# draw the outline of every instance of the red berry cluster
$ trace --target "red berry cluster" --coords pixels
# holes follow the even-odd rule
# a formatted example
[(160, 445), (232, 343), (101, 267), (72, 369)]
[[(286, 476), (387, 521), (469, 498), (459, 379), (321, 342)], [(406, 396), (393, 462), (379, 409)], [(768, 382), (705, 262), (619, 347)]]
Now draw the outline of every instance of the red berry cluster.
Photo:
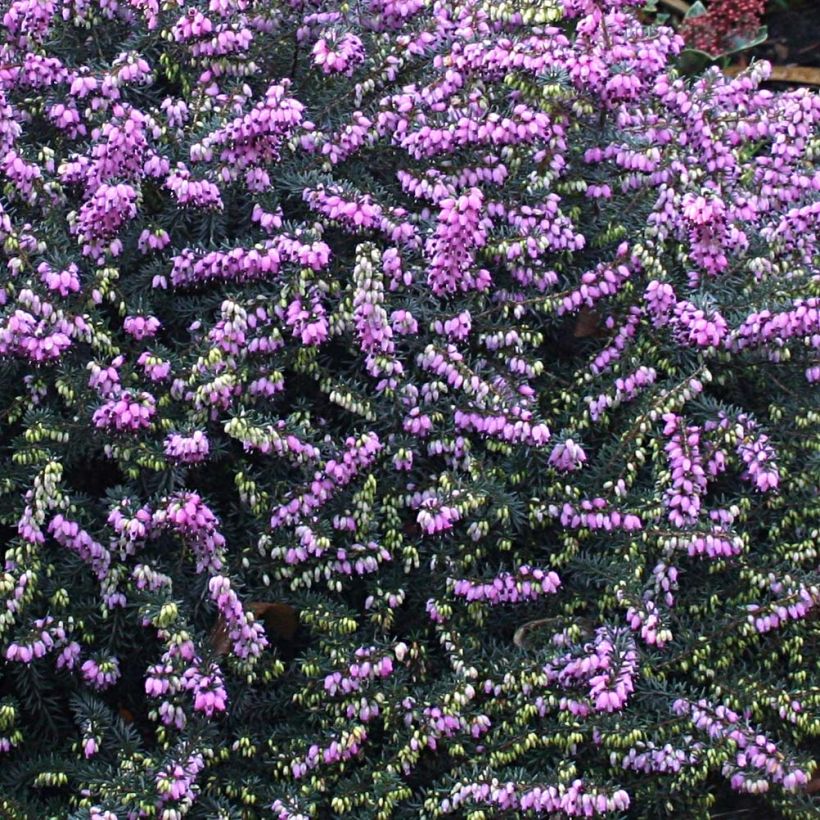
[(735, 38), (754, 34), (760, 26), (766, 0), (712, 0), (706, 13), (686, 20), (680, 31), (689, 46), (716, 56), (731, 50), (735, 47)]

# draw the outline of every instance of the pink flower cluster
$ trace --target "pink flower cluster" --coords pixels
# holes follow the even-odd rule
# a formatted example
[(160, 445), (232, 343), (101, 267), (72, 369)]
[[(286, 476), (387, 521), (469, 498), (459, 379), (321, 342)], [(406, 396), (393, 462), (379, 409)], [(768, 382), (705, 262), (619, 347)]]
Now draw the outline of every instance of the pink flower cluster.
[(193, 178), (188, 168), (182, 163), (178, 163), (176, 169), (169, 173), (165, 182), (165, 187), (171, 192), (178, 203), (183, 207), (188, 206), (210, 210), (222, 210), (224, 206), (219, 187), (208, 180), (198, 180)]
[(202, 141), (191, 146), (190, 157), (193, 162), (210, 161), (216, 156), (225, 167), (229, 176), (249, 166), (261, 166), (278, 160), (282, 145), (302, 123), (304, 107), (299, 101), (287, 95), (291, 84), (287, 79), (268, 87), (262, 100), (247, 113), (236, 117), (226, 125), (210, 132)]
[(580, 469), (587, 460), (586, 454), (582, 446), (574, 441), (572, 438), (566, 438), (555, 445), (550, 454), (548, 461), (551, 466), (561, 472), (572, 472)]
[[(599, 300), (616, 293), (629, 278), (632, 273), (626, 264), (611, 266), (601, 262), (595, 269), (581, 274), (581, 286), (569, 294), (564, 298), (558, 310), (558, 315), (577, 310), (582, 306), (594, 307)], [(619, 249), (619, 257), (626, 254), (625, 242), (623, 247)]]
[(161, 382), (167, 380), (171, 374), (171, 363), (146, 350), (141, 353), (137, 360), (137, 364), (142, 367), (145, 374), (152, 382)]
[(648, 285), (644, 295), (645, 304), (655, 327), (669, 326), (678, 342), (685, 345), (700, 348), (719, 348), (725, 345), (729, 331), (728, 324), (721, 314), (714, 310), (708, 312), (688, 300), (678, 300), (672, 285), (654, 280)]
[(614, 383), (615, 389), (613, 394), (603, 393), (596, 397), (587, 396), (584, 400), (588, 406), (588, 411), (592, 421), (598, 421), (607, 410), (614, 410), (625, 402), (634, 400), (643, 389), (654, 384), (657, 378), (657, 373), (654, 368), (642, 365), (633, 372), (623, 377), (617, 378)]
[(779, 361), (782, 356), (781, 350), (790, 340), (800, 338), (814, 350), (820, 349), (820, 299), (813, 297), (795, 300), (791, 309), (779, 312), (773, 312), (765, 309), (750, 314), (732, 334), (728, 342), (728, 347), (733, 350), (763, 347), (772, 361)]
[(746, 427), (750, 434), (737, 444), (737, 451), (745, 466), (742, 477), (749, 480), (762, 492), (773, 490), (779, 486), (780, 476), (774, 449), (768, 444), (769, 438), (764, 434), (754, 435), (754, 426), (749, 419), (744, 419)]
[(712, 311), (708, 314), (688, 300), (680, 300), (675, 306), (669, 319), (669, 323), (679, 340), (688, 345), (706, 348), (719, 348), (723, 343), (728, 333), (728, 325), (725, 319), (716, 311)]
[(227, 704), (227, 694), (219, 667), (215, 664), (211, 664), (207, 671), (203, 673), (197, 661), (184, 672), (181, 682), (182, 688), (194, 694), (194, 709), (210, 717), (215, 713), (225, 711)]
[(297, 296), (288, 306), (285, 315), (285, 322), (291, 329), (292, 335), (299, 340), (306, 346), (320, 345), (329, 339), (330, 329), (325, 308), (317, 291), (312, 291), (308, 308), (302, 298)]
[(323, 749), (316, 744), (312, 745), (304, 757), (294, 759), (291, 764), (291, 770), (294, 778), (298, 780), (321, 764), (330, 765), (355, 758), (361, 751), (368, 735), (364, 726), (356, 726), (351, 730), (342, 732), (338, 739), (334, 739)]
[(143, 254), (148, 254), (155, 251), (161, 251), (170, 244), (170, 236), (164, 229), (158, 228), (153, 230), (145, 229), (140, 234), (137, 244), (138, 250)]
[(608, 531), (621, 529), (627, 532), (637, 531), (643, 529), (643, 523), (638, 515), (630, 513), (624, 513), (616, 509), (611, 509), (606, 499), (599, 497), (589, 499), (583, 499), (576, 505), (566, 502), (560, 506), (553, 504), (549, 505), (548, 512), (554, 518), (558, 518), (562, 526), (575, 529), (582, 527), (592, 530), (601, 529)]
[(226, 711), (228, 699), (219, 665), (210, 662), (205, 672), (203, 661), (196, 653), (192, 641), (187, 640), (180, 642), (171, 642), (158, 663), (148, 667), (145, 682), (145, 692), (150, 698), (164, 698), (154, 716), (167, 726), (173, 726), (181, 730), (187, 725), (188, 715), (176, 695), (183, 693), (193, 694), (193, 708), (209, 716)]
[(283, 799), (277, 798), (270, 807), (276, 820), (310, 820), (310, 816), (302, 811), (294, 802)]
[(359, 471), (370, 465), (383, 447), (376, 433), (369, 433), (359, 438), (349, 437), (345, 440), (346, 451), (340, 460), (331, 459), (326, 462), (322, 470), (317, 472), (307, 492), (280, 505), (274, 510), (270, 523), (271, 528), (275, 529), (285, 524), (293, 524), (322, 506), (330, 499), (337, 489), (349, 483)]
[(121, 391), (119, 370), (123, 365), (125, 360), (123, 356), (118, 356), (111, 360), (109, 366), (102, 366), (93, 361), (88, 363), (87, 368), (91, 373), (88, 383), (89, 387), (97, 391), (100, 396), (106, 398), (117, 396)]
[(155, 336), (161, 325), (160, 321), (155, 316), (127, 316), (123, 322), (123, 327), (126, 333), (138, 341)]
[[(427, 741), (428, 748), (435, 750), (438, 746), (437, 739), (454, 737), (465, 730), (466, 721), (462, 715), (452, 713), (437, 706), (432, 706), (422, 709), (423, 723), (429, 734)], [(481, 732), (476, 732), (476, 738)]]
[(147, 392), (133, 393), (129, 391), (123, 391), (116, 394), (116, 398), (110, 400), (97, 409), (94, 413), (92, 419), (97, 429), (112, 430), (119, 432), (135, 432), (150, 427), (156, 411), (156, 401), (153, 395)]
[(169, 529), (181, 536), (185, 544), (190, 547), (196, 560), (196, 572), (210, 571), (218, 572), (223, 566), (223, 554), (226, 543), (224, 536), (218, 531), (219, 521), (197, 492), (180, 491), (163, 500), (162, 505), (153, 513), (153, 523), (156, 528)]
[(324, 689), (329, 695), (333, 696), (339, 693), (347, 695), (361, 690), (366, 683), (380, 678), (385, 678), (393, 674), (393, 660), (391, 654), (379, 652), (375, 647), (359, 647), (355, 652), (356, 661), (349, 665), (346, 673), (336, 672), (327, 675), (324, 680)]
[(327, 266), (330, 258), (330, 248), (323, 242), (318, 241), (308, 244), (285, 233), (264, 242), (262, 248), (247, 250), (237, 247), (228, 252), (214, 251), (201, 255), (190, 249), (185, 249), (173, 258), (171, 281), (175, 287), (202, 285), (211, 280), (221, 280), (241, 282), (275, 277), (286, 263), (298, 264), (318, 271)]
[[(647, 645), (663, 648), (672, 637), (672, 633), (667, 624), (668, 618), (664, 618), (662, 611), (656, 602), (649, 597), (634, 605), (628, 607), (625, 618), (627, 623), (632, 631), (640, 631), (640, 635)], [(621, 602), (624, 598), (622, 592), (618, 597)]]
[(100, 691), (110, 687), (118, 681), (121, 676), (120, 663), (118, 658), (113, 656), (98, 656), (84, 662), (81, 667), (82, 677), (95, 689)]
[(107, 518), (107, 524), (116, 532), (116, 537), (111, 539), (111, 546), (119, 547), (121, 555), (133, 555), (138, 545), (142, 544), (152, 535), (154, 523), (151, 506), (145, 505), (137, 507), (135, 500), (131, 498), (125, 498), (112, 507)]
[(284, 560), (287, 565), (294, 565), (306, 562), (311, 557), (320, 558), (325, 554), (330, 545), (328, 539), (318, 539), (315, 533), (308, 525), (297, 525), (293, 531), (298, 541), (298, 545), (289, 544), (288, 546), (274, 548), (271, 554), (272, 558)]
[(209, 591), (211, 598), (216, 604), (228, 631), (228, 636), (232, 642), (234, 656), (246, 661), (255, 660), (269, 643), (261, 623), (254, 620), (252, 615), (245, 612), (238, 597), (231, 587), (230, 579), (216, 574), (209, 580)]
[(630, 748), (626, 755), (622, 757), (614, 751), (611, 756), (612, 765), (617, 765), (626, 770), (632, 770), (644, 773), (676, 773), (687, 767), (695, 765), (700, 761), (705, 750), (704, 744), (689, 739), (685, 748), (675, 748), (670, 742), (660, 746), (652, 742), (641, 742)]
[(706, 492), (707, 482), (706, 473), (703, 466), (699, 447), (701, 431), (699, 427), (684, 425), (680, 417), (672, 412), (663, 416), (664, 426), (663, 433), (668, 439), (665, 449), (673, 485), (667, 489), (665, 498), (670, 522), (677, 527), (682, 527), (696, 522), (699, 516), (701, 504), (700, 498)]
[[(461, 513), (457, 507), (449, 503), (435, 489), (429, 489), (422, 491), (415, 491), (408, 497), (409, 508), (419, 510), (416, 519), (417, 523), (426, 534), (436, 534), (451, 529), (456, 522), (461, 519)], [(453, 500), (459, 496), (459, 490), (453, 492)]]
[(439, 203), (440, 210), (434, 236), (429, 239), (425, 248), (429, 262), (427, 282), (434, 295), (441, 295), (458, 291), (487, 290), (492, 282), (490, 272), (483, 268), (475, 270), (475, 252), (486, 244), (487, 231), (493, 226), (491, 220), (484, 214), (484, 195), (480, 189), (472, 188), (458, 197), (447, 197)]
[(63, 622), (57, 621), (50, 615), (44, 618), (36, 619), (32, 624), (29, 635), (25, 641), (16, 641), (9, 643), (5, 650), (5, 658), (9, 661), (16, 661), (28, 664), (34, 660), (42, 657), (66, 641), (67, 635)]
[(685, 546), (690, 556), (705, 555), (710, 558), (725, 558), (739, 555), (743, 548), (743, 541), (736, 535), (732, 535), (726, 528), (713, 526), (709, 533), (698, 533), (682, 538), (670, 538), (667, 543), (671, 545), (679, 543)]
[[(498, 260), (510, 267), (510, 272), (519, 283), (525, 286), (533, 285), (540, 293), (548, 290), (558, 283), (557, 273), (549, 269), (543, 270), (550, 252), (579, 251), (586, 246), (586, 238), (560, 209), (561, 197), (553, 193), (547, 193), (538, 203), (514, 208), (499, 202), (493, 202), (488, 210), (494, 215), (503, 216), (514, 232), (510, 242), (506, 243), (504, 256)], [(572, 307), (576, 300), (572, 299), (559, 305), (559, 312)]]
[(730, 778), (732, 789), (755, 794), (765, 793), (774, 782), (787, 791), (795, 791), (809, 782), (806, 773), (792, 761), (787, 760), (774, 743), (741, 722), (741, 716), (722, 704), (715, 706), (703, 699), (694, 702), (681, 698), (674, 702), (672, 709), (675, 715), (687, 719), (699, 730), (707, 734), (711, 740), (731, 741), (737, 746), (733, 762), (726, 762), (723, 773)]
[(56, 271), (46, 262), (42, 262), (38, 267), (38, 273), (40, 273), (41, 280), (50, 291), (58, 293), (61, 297), (66, 297), (73, 293), (78, 293), (81, 289), (81, 285), (79, 275), (79, 271), (75, 263), (70, 263), (63, 271)]
[(91, 198), (84, 203), (79, 212), (74, 230), (83, 246), (83, 255), (92, 256), (96, 259), (102, 258), (107, 243), (109, 252), (116, 257), (119, 253), (123, 244), (116, 237), (121, 228), (137, 215), (139, 193), (131, 184), (121, 183), (113, 185), (102, 183), (94, 192)]
[(245, 424), (241, 425), (229, 422), (226, 426), (226, 432), (233, 436), (235, 434), (239, 437), (246, 451), (257, 451), (264, 454), (272, 454), (289, 459), (295, 463), (301, 464), (317, 461), (322, 456), (319, 448), (303, 440), (294, 433), (288, 431), (289, 425), (285, 420), (279, 420), (275, 424), (260, 426)]
[(392, 560), (392, 555), (386, 548), (375, 541), (369, 541), (365, 544), (361, 543), (354, 543), (349, 548), (340, 547), (336, 549), (335, 558), (330, 564), (330, 569), (335, 573), (342, 576), (363, 575), (376, 572), (381, 564)]
[(514, 573), (503, 572), (490, 581), (478, 582), (467, 579), (450, 580), (453, 595), (464, 598), (467, 602), (478, 601), (486, 602), (491, 605), (536, 600), (545, 594), (556, 594), (561, 584), (559, 576), (554, 572), (523, 565)]
[(79, 662), (81, 654), (81, 647), (77, 642), (71, 641), (64, 647), (57, 657), (55, 665), (57, 669), (64, 669), (73, 670)]
[(199, 463), (206, 460), (209, 454), (210, 448), (209, 440), (206, 434), (200, 430), (196, 430), (190, 435), (186, 436), (179, 433), (171, 433), (164, 441), (164, 453), (170, 459), (179, 463), (190, 464)]
[(570, 785), (560, 784), (556, 786), (535, 786), (507, 782), (503, 783), (494, 778), (491, 782), (478, 782), (456, 785), (451, 792), (451, 796), (440, 803), (440, 810), (446, 814), (464, 811), (465, 804), (488, 805), (495, 811), (506, 813), (515, 811), (534, 812), (538, 814), (555, 814), (567, 817), (588, 817), (626, 810), (630, 805), (630, 798), (626, 791), (619, 790), (609, 793), (587, 785), (580, 779), (574, 780)]
[(495, 416), (473, 411), (469, 412), (456, 409), (453, 417), (456, 427), (461, 430), (478, 432), (512, 443), (522, 443), (534, 448), (545, 447), (550, 439), (550, 432), (546, 423), (535, 421), (531, 411), (515, 407), (510, 410), (509, 416), (504, 413)]
[(593, 710), (599, 712), (613, 712), (623, 708), (634, 689), (634, 678), (638, 669), (638, 656), (634, 641), (626, 630), (602, 627), (597, 629), (594, 640), (575, 650), (548, 662), (544, 669), (548, 685), (556, 684), (564, 690), (587, 689), (587, 695), (583, 701), (571, 696), (561, 698), (560, 707), (584, 718)]
[(67, 519), (61, 514), (57, 514), (51, 520), (48, 526), (48, 530), (59, 544), (75, 553), (92, 568), (98, 578), (102, 580), (106, 578), (111, 564), (111, 556), (109, 551), (96, 541), (92, 537), (87, 531), (81, 528), (78, 522)]
[(5, 561), (4, 572), (0, 577), (4, 582), (4, 586), (6, 590), (4, 604), (6, 611), (12, 614), (16, 614), (20, 612), (26, 601), (26, 594), (33, 575), (31, 570), (22, 571), (16, 578), (13, 572), (18, 569), (14, 561)]
[[(632, 599), (622, 590), (616, 591), (616, 598), (622, 603), (627, 602), (628, 606), (625, 619), (632, 632), (640, 630), (641, 637), (648, 645), (663, 648), (673, 637), (665, 610), (671, 609), (674, 605), (678, 582), (679, 570), (665, 561), (659, 561), (652, 572), (652, 580), (639, 601)], [(679, 539), (669, 538), (664, 543), (667, 550), (674, 549)]]
[(7, 356), (22, 358), (34, 364), (56, 361), (71, 347), (75, 339), (88, 339), (92, 330), (82, 316), (70, 318), (60, 309), (41, 299), (28, 288), (23, 288), (17, 296), (18, 307), (5, 319), (0, 321), (0, 357)]
[(764, 634), (772, 630), (783, 626), (790, 621), (804, 619), (820, 602), (820, 597), (817, 592), (802, 584), (798, 589), (780, 601), (762, 605), (756, 604), (748, 605), (749, 614), (747, 618), (748, 622), (754, 626), (758, 633)]
[[(732, 418), (721, 412), (717, 421), (713, 420), (707, 422), (706, 429), (710, 430), (731, 431), (735, 444), (735, 449), (743, 464), (742, 478), (752, 483), (760, 492), (767, 492), (778, 488), (780, 481), (780, 474), (777, 462), (777, 454), (769, 442), (769, 437), (760, 431), (759, 424), (748, 414), (742, 413)], [(726, 456), (719, 448), (715, 448), (714, 457), (722, 466)]]
[(312, 50), (314, 64), (318, 66), (326, 74), (340, 73), (352, 75), (357, 66), (365, 60), (365, 52), (361, 39), (352, 33), (346, 33), (338, 36), (333, 32), (326, 32), (315, 44)]
[(342, 225), (348, 231), (355, 234), (368, 229), (378, 230), (393, 242), (413, 248), (418, 244), (415, 228), (403, 219), (407, 212), (400, 208), (384, 209), (367, 195), (357, 194), (351, 200), (340, 187), (319, 187), (304, 189), (303, 199), (313, 209)]
[(172, 579), (168, 576), (155, 570), (146, 564), (137, 564), (131, 572), (131, 576), (138, 591), (147, 590), (151, 592), (162, 590), (169, 591), (172, 587)]
[(32, 163), (28, 163), (12, 149), (0, 160), (0, 172), (13, 183), (17, 193), (22, 199), (32, 203), (36, 200), (35, 184), (41, 181), (42, 175), (40, 167)]
[(199, 792), (197, 781), (198, 775), (205, 767), (205, 759), (198, 752), (190, 755), (181, 762), (172, 762), (156, 774), (155, 779), (161, 805), (167, 804), (171, 801), (182, 801), (182, 806), (189, 806), (196, 798)]
[[(633, 339), (644, 313), (643, 309), (638, 306), (631, 306), (626, 318), (609, 345), (596, 355), (590, 365), (590, 372), (597, 376), (609, 370), (618, 359)], [(611, 330), (615, 324), (614, 317), (608, 317), (606, 321), (606, 327)]]
[(433, 324), (433, 329), (436, 333), (446, 336), (450, 339), (458, 340), (462, 340), (466, 339), (470, 332), (472, 324), (470, 311), (463, 311), (450, 319), (442, 320), (436, 320)]

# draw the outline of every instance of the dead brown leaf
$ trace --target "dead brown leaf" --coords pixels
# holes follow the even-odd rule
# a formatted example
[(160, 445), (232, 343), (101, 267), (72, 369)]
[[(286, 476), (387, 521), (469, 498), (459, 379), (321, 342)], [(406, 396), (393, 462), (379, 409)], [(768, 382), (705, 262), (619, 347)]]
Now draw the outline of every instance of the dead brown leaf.
[[(247, 608), (257, 620), (263, 621), (267, 635), (276, 640), (291, 641), (294, 637), (299, 625), (298, 611), (293, 607), (285, 603), (256, 601), (248, 603)], [(211, 645), (217, 655), (225, 655), (230, 648), (229, 628), (224, 618), (220, 613), (210, 635)]]
[(279, 602), (251, 602), (248, 607), (258, 619), (263, 619), (268, 634), (284, 640), (293, 640), (299, 625), (299, 619), (297, 609), (287, 604)]
[(230, 647), (230, 642), (227, 625), (224, 617), (220, 614), (210, 634), (210, 642), (217, 656), (221, 656), (227, 653)]
[(573, 332), (574, 338), (584, 338), (593, 336), (597, 333), (601, 323), (601, 318), (599, 314), (584, 305), (579, 312), (578, 317)]
[(525, 623), (516, 630), (513, 637), (513, 641), (514, 645), (520, 648), (526, 648), (526, 638), (529, 632), (538, 627), (549, 624), (557, 620), (554, 618), (544, 618)]
[(134, 714), (130, 710), (123, 706), (120, 706), (118, 710), (118, 716), (127, 724), (133, 724), (135, 719)]

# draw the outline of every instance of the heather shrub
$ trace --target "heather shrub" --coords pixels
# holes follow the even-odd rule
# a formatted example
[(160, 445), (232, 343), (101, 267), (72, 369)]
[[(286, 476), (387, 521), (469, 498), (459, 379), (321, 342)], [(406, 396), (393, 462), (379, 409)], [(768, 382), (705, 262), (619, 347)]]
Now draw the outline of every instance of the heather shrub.
[(777, 809), (788, 817), (816, 817), (808, 791), (820, 724), (817, 678), (818, 412), (818, 96), (760, 90), (765, 63), (730, 81), (715, 70), (686, 81), (673, 68), (683, 42), (669, 29), (642, 27), (629, 0), (522, 2), (399, 0), (316, 1), (4, 0), (0, 81), (1, 235), (7, 274), (0, 295), (0, 511), (6, 539), (0, 586), (0, 805), (11, 818), (501, 817), (550, 816), (708, 817), (713, 805)]

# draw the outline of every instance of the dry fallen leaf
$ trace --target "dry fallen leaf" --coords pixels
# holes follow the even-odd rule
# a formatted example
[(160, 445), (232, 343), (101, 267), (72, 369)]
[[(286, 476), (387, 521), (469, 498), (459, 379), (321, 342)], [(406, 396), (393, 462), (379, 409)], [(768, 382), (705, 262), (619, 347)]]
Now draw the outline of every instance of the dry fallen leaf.
[(578, 317), (573, 332), (574, 338), (584, 338), (593, 336), (597, 333), (601, 323), (601, 316), (589, 307), (583, 306), (579, 312)]
[(298, 612), (294, 607), (283, 603), (251, 602), (248, 607), (258, 619), (263, 619), (268, 634), (283, 640), (292, 640), (299, 626)]
[(556, 620), (555, 618), (544, 618), (542, 619), (534, 620), (526, 623), (519, 627), (514, 634), (513, 639), (514, 645), (520, 648), (526, 648), (526, 637), (529, 632), (535, 628), (549, 623)]
[(227, 626), (223, 616), (220, 614), (210, 634), (210, 641), (215, 653), (219, 656), (223, 655), (228, 652), (230, 645), (230, 641)]
[[(257, 619), (263, 621), (267, 635), (271, 638), (281, 640), (288, 641), (293, 639), (299, 626), (298, 612), (295, 608), (285, 603), (256, 601), (248, 603), (247, 608)], [(217, 655), (224, 655), (230, 649), (230, 640), (228, 627), (224, 618), (220, 613), (210, 635), (210, 640), (213, 648)]]
[(127, 724), (133, 724), (135, 719), (134, 714), (130, 710), (123, 706), (120, 706), (118, 710), (118, 716)]

